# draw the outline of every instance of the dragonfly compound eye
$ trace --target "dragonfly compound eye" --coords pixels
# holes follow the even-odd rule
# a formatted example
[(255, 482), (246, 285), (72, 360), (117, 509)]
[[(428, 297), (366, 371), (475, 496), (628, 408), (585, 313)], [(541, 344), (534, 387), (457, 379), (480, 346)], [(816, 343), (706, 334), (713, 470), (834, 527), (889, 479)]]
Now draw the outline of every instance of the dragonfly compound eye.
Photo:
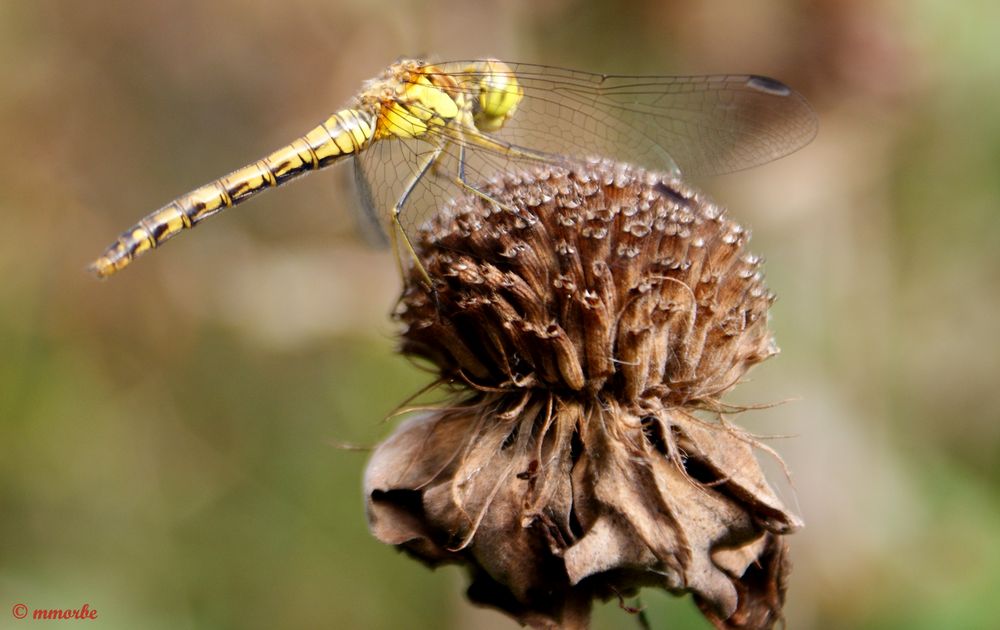
[(482, 131), (489, 132), (499, 130), (510, 116), (514, 114), (517, 106), (523, 98), (523, 90), (510, 66), (500, 60), (488, 60), (482, 63), (483, 71), (479, 85), (478, 106), (474, 118), (476, 127)]

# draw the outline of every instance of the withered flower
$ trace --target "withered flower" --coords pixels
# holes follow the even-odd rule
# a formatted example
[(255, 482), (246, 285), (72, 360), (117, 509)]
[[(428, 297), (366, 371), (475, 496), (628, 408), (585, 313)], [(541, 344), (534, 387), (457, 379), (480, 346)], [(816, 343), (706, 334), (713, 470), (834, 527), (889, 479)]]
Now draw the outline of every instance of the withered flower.
[(784, 536), (802, 525), (769, 488), (753, 452), (761, 444), (725, 418), (731, 410), (720, 399), (751, 366), (778, 352), (766, 322), (773, 295), (765, 287), (757, 258), (745, 251), (748, 232), (724, 216), (724, 211), (677, 179), (610, 162), (593, 162), (567, 169), (546, 167), (500, 177), (486, 188), (489, 199), (473, 195), (446, 205), (417, 238), (418, 255), (437, 285), (431, 291), (413, 268), (395, 316), (404, 324), (401, 352), (430, 360), (452, 391), (452, 403), (413, 417), (375, 450), (365, 480), (370, 528), (379, 540), (400, 547), (430, 565), (459, 562), (471, 572), (470, 599), (498, 608), (533, 628), (586, 628), (593, 599), (630, 596), (645, 585), (690, 594), (717, 628), (770, 628), (780, 619), (788, 570)]

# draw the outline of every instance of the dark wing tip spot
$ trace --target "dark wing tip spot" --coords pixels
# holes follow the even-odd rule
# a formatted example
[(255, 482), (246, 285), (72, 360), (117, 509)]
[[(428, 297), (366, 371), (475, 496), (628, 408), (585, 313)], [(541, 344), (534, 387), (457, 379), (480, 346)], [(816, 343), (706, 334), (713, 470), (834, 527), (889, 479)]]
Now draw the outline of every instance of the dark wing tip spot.
[(680, 205), (686, 207), (689, 205), (689, 200), (680, 192), (673, 187), (664, 182), (660, 181), (655, 184), (653, 189), (663, 197), (668, 198)]
[(748, 78), (746, 83), (747, 87), (766, 93), (778, 96), (789, 96), (792, 92), (791, 88), (779, 81), (763, 76), (753, 75)]

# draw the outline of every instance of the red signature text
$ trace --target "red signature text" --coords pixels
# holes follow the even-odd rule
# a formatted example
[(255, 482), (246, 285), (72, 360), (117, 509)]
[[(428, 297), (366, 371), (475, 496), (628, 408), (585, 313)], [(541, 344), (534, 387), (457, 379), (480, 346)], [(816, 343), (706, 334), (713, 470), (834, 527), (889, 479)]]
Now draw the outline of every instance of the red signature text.
[(95, 608), (91, 608), (89, 604), (86, 603), (78, 609), (68, 609), (54, 608), (46, 609), (40, 608), (30, 609), (26, 604), (15, 604), (12, 610), (12, 615), (18, 619), (23, 619), (27, 617), (29, 612), (33, 620), (96, 620), (98, 617), (98, 612)]

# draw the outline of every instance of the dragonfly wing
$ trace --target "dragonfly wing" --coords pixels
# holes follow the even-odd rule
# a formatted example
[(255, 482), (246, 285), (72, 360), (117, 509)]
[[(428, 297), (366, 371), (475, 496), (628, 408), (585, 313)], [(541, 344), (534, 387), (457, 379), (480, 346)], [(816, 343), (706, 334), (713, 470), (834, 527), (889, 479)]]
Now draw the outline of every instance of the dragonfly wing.
[(418, 139), (386, 138), (374, 143), (356, 157), (356, 172), (359, 190), (362, 194), (362, 209), (369, 224), (377, 224), (384, 236), (392, 227), (391, 217), (394, 205), (407, 195), (400, 212), (400, 223), (409, 238), (414, 239), (419, 228), (449, 200), (465, 193), (456, 180), (459, 171), (458, 146), (454, 144), (441, 153), (436, 163), (420, 177), (421, 168), (436, 150), (443, 138), (433, 136), (434, 143)]
[[(480, 192), (491, 179), (503, 173), (513, 173), (542, 163), (561, 164), (565, 162), (564, 156), (537, 152), (488, 137), (473, 141), (463, 130), (456, 128), (441, 128), (428, 135), (429, 140), (388, 138), (373, 144), (356, 158), (356, 172), (367, 222), (378, 224), (383, 230), (392, 229), (391, 214), (395, 204), (405, 198), (400, 210), (400, 224), (411, 241), (416, 241), (418, 230), (450, 201)], [(438, 147), (443, 147), (433, 165), (421, 174), (423, 165), (434, 155)]]
[(540, 80), (532, 75), (517, 79), (523, 81), (524, 97), (515, 112), (499, 130), (490, 134), (500, 140), (532, 149), (559, 154), (578, 159), (598, 157), (641, 165), (652, 169), (679, 174), (679, 165), (665, 144), (656, 137), (645, 133), (640, 121), (597, 97), (594, 91), (583, 91), (571, 84), (561, 86), (550, 79)]
[[(817, 116), (802, 96), (778, 81), (753, 75), (667, 76), (621, 76), (596, 74), (552, 67), (510, 63), (510, 68), (525, 93), (515, 112), (494, 136), (514, 144), (575, 157), (597, 155), (661, 170), (679, 170), (689, 175), (714, 175), (753, 167), (789, 154), (808, 143), (817, 131)], [(467, 61), (447, 65), (474, 97), (481, 72)]]
[[(390, 242), (384, 225), (380, 218), (380, 212), (377, 206), (376, 197), (372, 189), (372, 176), (369, 171), (375, 165), (371, 162), (364, 160), (355, 155), (352, 163), (355, 185), (357, 192), (358, 203), (357, 222), (358, 230), (369, 245), (384, 248), (388, 246)], [(370, 150), (377, 147), (369, 147)]]

